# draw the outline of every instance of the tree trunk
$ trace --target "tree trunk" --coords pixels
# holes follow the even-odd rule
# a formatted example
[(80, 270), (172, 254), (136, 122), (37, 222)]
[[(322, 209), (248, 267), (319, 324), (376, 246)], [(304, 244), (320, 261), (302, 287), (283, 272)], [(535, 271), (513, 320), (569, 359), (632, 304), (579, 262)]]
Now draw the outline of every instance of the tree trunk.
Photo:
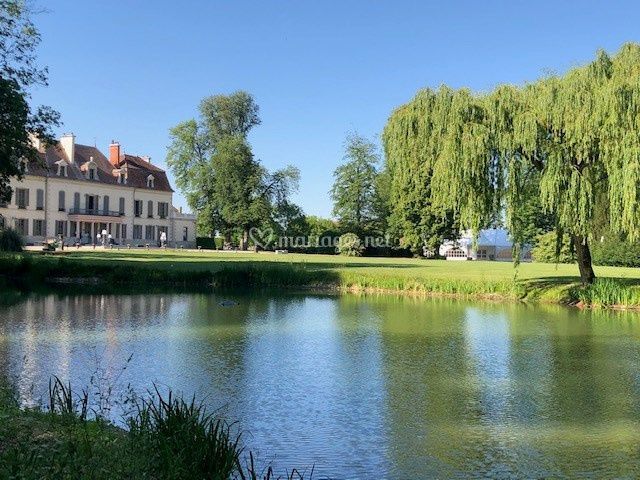
[(243, 232), (241, 244), (241, 250), (245, 251), (248, 249), (249, 235), (249, 231), (248, 229), (244, 229)]
[(592, 267), (592, 260), (590, 250), (586, 237), (575, 235), (573, 237), (573, 241), (576, 253), (577, 261), (580, 273), (582, 284), (592, 284), (595, 279), (595, 274)]

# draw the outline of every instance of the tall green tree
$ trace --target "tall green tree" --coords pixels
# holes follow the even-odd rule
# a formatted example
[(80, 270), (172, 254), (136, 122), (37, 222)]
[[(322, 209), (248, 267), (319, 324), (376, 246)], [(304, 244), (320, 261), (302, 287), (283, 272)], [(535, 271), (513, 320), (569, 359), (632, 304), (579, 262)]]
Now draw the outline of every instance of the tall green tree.
[(30, 105), (30, 89), (34, 86), (47, 86), (47, 69), (38, 66), (36, 60), (36, 49), (41, 39), (39, 32), (32, 21), (28, 3), (20, 0), (0, 0), (0, 201), (5, 202), (11, 200), (12, 192), (10, 184), (11, 177), (22, 178), (25, 170), (25, 160), (36, 162), (40, 160), (30, 136), (34, 136), (46, 144), (55, 142), (51, 128), (59, 124), (59, 114), (48, 107), (39, 107), (34, 110)]
[(589, 242), (602, 226), (601, 215), (605, 215), (611, 230), (634, 240), (640, 238), (640, 134), (640, 81), (640, 44), (627, 44), (613, 57), (601, 51), (590, 64), (572, 69), (563, 75), (547, 77), (521, 87), (503, 85), (486, 94), (475, 94), (467, 90), (440, 89), (428, 95), (434, 99), (431, 113), (419, 121), (432, 125), (426, 134), (429, 161), (433, 163), (432, 200), (439, 207), (452, 209), (459, 217), (461, 226), (478, 230), (496, 211), (504, 209), (507, 226), (513, 232), (519, 229), (522, 202), (529, 172), (534, 169), (539, 176), (538, 198), (543, 209), (555, 217), (557, 231), (569, 234), (575, 248), (581, 280), (590, 284), (594, 279)]
[(218, 95), (205, 98), (199, 106), (200, 119), (183, 122), (170, 130), (171, 142), (167, 154), (167, 163), (174, 173), (177, 187), (184, 193), (191, 208), (198, 212), (198, 234), (210, 235), (221, 232), (229, 242), (234, 234), (241, 238), (241, 248), (247, 248), (251, 228), (264, 226), (270, 222), (277, 208), (287, 202), (290, 195), (298, 188), (299, 172), (295, 167), (289, 167), (269, 173), (254, 156), (246, 137), (252, 128), (260, 124), (259, 108), (250, 94), (241, 91), (228, 95)]
[(377, 167), (380, 160), (375, 144), (360, 135), (354, 133), (348, 135), (345, 144), (344, 164), (340, 165), (334, 172), (334, 182), (331, 192), (333, 203), (333, 215), (347, 228), (353, 229), (358, 233), (363, 233), (371, 227), (375, 217)]
[[(383, 134), (386, 168), (390, 177), (389, 196), (390, 214), (389, 219), (390, 229), (394, 236), (398, 237), (402, 246), (410, 248), (415, 252), (422, 253), (424, 247), (436, 253), (445, 239), (456, 239), (459, 235), (459, 227), (452, 209), (434, 205), (432, 198), (431, 183), (437, 150), (432, 137), (438, 134), (434, 129), (434, 123), (429, 121), (430, 117), (442, 117), (444, 113), (436, 101), (435, 93), (429, 90), (424, 90), (418, 94), (412, 102), (396, 110), (385, 127)], [(447, 121), (443, 117), (440, 121)]]

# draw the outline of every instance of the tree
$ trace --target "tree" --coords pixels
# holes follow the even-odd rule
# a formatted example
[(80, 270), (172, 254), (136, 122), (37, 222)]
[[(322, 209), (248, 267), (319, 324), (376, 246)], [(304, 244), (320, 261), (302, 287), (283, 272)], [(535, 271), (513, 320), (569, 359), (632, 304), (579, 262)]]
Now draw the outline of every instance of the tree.
[(333, 213), (346, 227), (355, 229), (358, 233), (363, 233), (371, 224), (374, 219), (374, 210), (376, 190), (377, 165), (379, 161), (379, 156), (375, 145), (363, 137), (356, 134), (349, 134), (345, 142), (345, 163), (337, 168), (334, 173), (334, 183), (330, 193), (334, 203)]
[(547, 77), (521, 87), (503, 85), (486, 94), (474, 94), (467, 90), (454, 90), (444, 87), (427, 95), (433, 100), (428, 115), (419, 121), (431, 125), (425, 132), (429, 161), (433, 163), (432, 200), (435, 205), (453, 210), (459, 218), (461, 226), (477, 230), (495, 213), (504, 209), (507, 226), (513, 232), (521, 228), (518, 220), (526, 191), (528, 174), (534, 170), (539, 177), (538, 198), (544, 211), (554, 216), (558, 233), (568, 233), (572, 239), (582, 282), (591, 284), (595, 278), (592, 266), (589, 241), (602, 226), (599, 216), (604, 214), (613, 232), (626, 235), (634, 241), (640, 237), (640, 211), (637, 200), (640, 196), (640, 103), (635, 100), (640, 96), (640, 44), (626, 44), (614, 57), (600, 51), (596, 59), (588, 65), (572, 69), (564, 75)]
[(29, 104), (29, 89), (35, 85), (47, 86), (47, 70), (37, 66), (35, 52), (36, 48), (40, 41), (40, 35), (31, 20), (31, 13), (26, 3), (19, 0), (0, 0), (0, 190), (0, 202), (8, 202), (13, 194), (9, 184), (12, 177), (23, 178), (25, 166), (24, 160), (36, 162), (41, 161), (30, 137), (32, 135), (45, 143), (55, 143), (51, 127), (59, 125), (59, 114), (48, 107), (39, 107), (34, 111)]
[(270, 173), (255, 159), (246, 137), (253, 127), (260, 124), (259, 109), (252, 96), (245, 92), (236, 92), (228, 96), (218, 95), (205, 98), (200, 104), (200, 121), (193, 119), (179, 124), (170, 130), (171, 142), (167, 154), (167, 163), (176, 177), (176, 185), (184, 193), (191, 208), (198, 212), (198, 229), (200, 234), (211, 235), (217, 232), (223, 233), (227, 242), (231, 242), (232, 234), (240, 235), (242, 249), (247, 248), (251, 228), (264, 226), (270, 222), (276, 209), (287, 203), (290, 195), (298, 188), (299, 172), (295, 167), (289, 167)]
[(444, 113), (437, 108), (435, 93), (428, 90), (419, 93), (411, 103), (394, 111), (383, 131), (383, 139), (386, 167), (389, 177), (389, 225), (392, 234), (399, 239), (402, 246), (410, 248), (415, 252), (422, 253), (424, 247), (436, 253), (444, 240), (455, 240), (459, 235), (459, 225), (452, 210), (434, 205), (431, 196), (431, 182), (435, 160), (437, 156), (437, 146), (433, 140), (435, 132), (433, 123), (427, 120), (432, 116), (440, 116)]

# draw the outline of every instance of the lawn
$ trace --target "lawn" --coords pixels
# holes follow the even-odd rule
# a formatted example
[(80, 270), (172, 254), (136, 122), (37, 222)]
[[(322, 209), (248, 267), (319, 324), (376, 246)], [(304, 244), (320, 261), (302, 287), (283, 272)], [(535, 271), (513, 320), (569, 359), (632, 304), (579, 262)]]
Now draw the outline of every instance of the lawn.
[(34, 281), (80, 277), (107, 284), (123, 284), (144, 288), (164, 284), (213, 285), (220, 288), (233, 287), (332, 288), (353, 291), (400, 292), (414, 294), (440, 294), (456, 296), (493, 297), (561, 302), (640, 305), (640, 269), (613, 267), (595, 267), (599, 279), (597, 289), (580, 287), (577, 265), (524, 263), (516, 267), (511, 263), (482, 261), (454, 261), (394, 258), (371, 258), (318, 255), (200, 251), (160, 250), (100, 250), (67, 250), (51, 256), (33, 252), (17, 257), (0, 257), (0, 270), (13, 271), (8, 277), (24, 277)]

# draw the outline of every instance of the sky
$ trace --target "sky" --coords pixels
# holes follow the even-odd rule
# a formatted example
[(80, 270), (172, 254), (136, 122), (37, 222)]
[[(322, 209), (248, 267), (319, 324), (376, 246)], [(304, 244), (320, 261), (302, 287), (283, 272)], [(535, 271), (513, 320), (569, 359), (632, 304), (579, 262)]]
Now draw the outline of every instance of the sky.
[[(78, 143), (96, 145), (106, 154), (111, 140), (119, 141), (127, 153), (152, 156), (152, 162), (164, 168), (170, 128), (182, 121), (197, 117), (198, 103), (207, 96), (245, 90), (252, 94), (260, 107), (261, 124), (248, 137), (255, 155), (270, 170), (293, 164), (301, 170), (300, 190), (293, 198), (307, 214), (331, 216), (330, 192), (333, 171), (343, 160), (344, 139), (349, 132), (357, 132), (380, 144), (380, 135), (392, 110), (410, 100), (420, 88), (446, 85), (485, 91), (499, 84), (532, 81), (550, 71), (559, 73), (592, 60), (598, 48), (615, 53), (625, 41), (640, 41), (640, 1), (504, 1), (442, 2), (385, 0), (205, 1), (106, 1), (33, 0), (43, 11), (34, 18), (42, 36), (38, 62), (49, 67), (49, 86), (34, 91), (33, 103), (49, 105), (60, 111), (64, 124), (56, 133), (74, 132)], [(173, 204), (187, 208), (184, 198), (176, 191)]]

